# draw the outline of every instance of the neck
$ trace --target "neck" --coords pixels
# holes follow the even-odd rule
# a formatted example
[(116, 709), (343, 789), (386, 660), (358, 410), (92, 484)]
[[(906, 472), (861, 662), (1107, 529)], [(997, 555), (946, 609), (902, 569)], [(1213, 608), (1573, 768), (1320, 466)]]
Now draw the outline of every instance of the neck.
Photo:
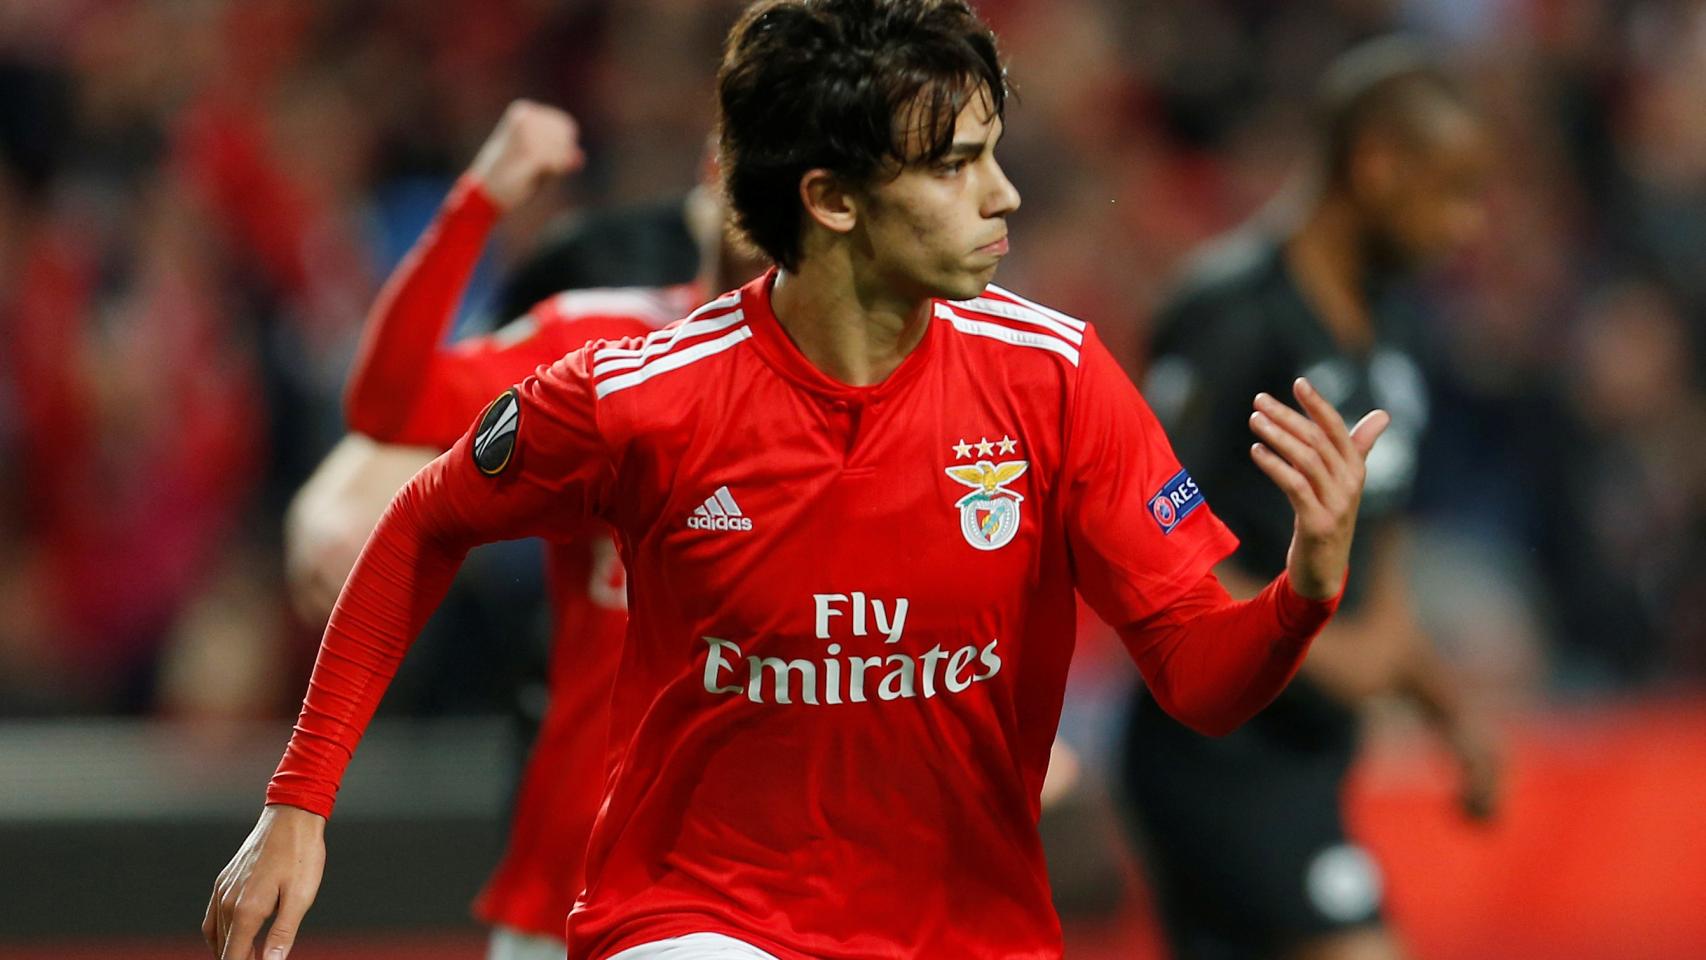
[(684, 220), (698, 250), (700, 265), (694, 280), (707, 294), (716, 294), (740, 286), (760, 271), (755, 263), (730, 251), (726, 242), (723, 206), (710, 187), (702, 184), (691, 189), (683, 203)]
[(921, 295), (901, 295), (883, 284), (858, 277), (850, 260), (839, 250), (827, 250), (803, 259), (798, 272), (778, 274), (771, 305), (780, 324), (808, 361), (833, 379), (852, 386), (868, 386), (884, 381), (920, 342), (929, 322), (930, 297)]
[(1286, 243), (1285, 257), (1301, 291), (1335, 339), (1349, 345), (1365, 345), (1372, 340), (1373, 326), (1365, 291), (1366, 255), (1362, 224), (1351, 202), (1336, 193), (1328, 193), (1312, 206), (1301, 225)]

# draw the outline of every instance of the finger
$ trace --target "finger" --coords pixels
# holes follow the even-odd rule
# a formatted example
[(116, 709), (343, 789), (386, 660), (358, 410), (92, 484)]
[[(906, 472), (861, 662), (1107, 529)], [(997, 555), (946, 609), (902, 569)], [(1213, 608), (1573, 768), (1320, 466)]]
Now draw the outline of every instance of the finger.
[(1351, 456), (1353, 449), (1345, 422), (1339, 413), (1305, 377), (1298, 377), (1293, 384), (1293, 392), (1309, 418), (1321, 428), (1327, 438), (1345, 458)]
[(204, 939), (211, 950), (217, 954), (220, 941), (218, 937), (217, 912), (217, 906), (219, 899), (219, 892), (217, 884), (206, 909), (201, 927)]
[(1301, 515), (1307, 511), (1318, 509), (1319, 505), (1309, 481), (1281, 457), (1261, 443), (1252, 445), (1251, 456), (1256, 464), (1287, 496), (1297, 514)]
[(262, 960), (284, 960), (292, 947), (304, 916), (313, 898), (299, 895), (288, 889), (280, 899), (276, 916), (264, 940), (261, 953)]
[(1327, 435), (1326, 431), (1320, 424), (1268, 394), (1262, 392), (1256, 396), (1255, 407), (1314, 449), (1331, 475), (1338, 476), (1344, 466), (1345, 456)]
[(227, 932), (221, 960), (255, 960), (255, 944), (261, 928), (277, 903), (277, 890), (263, 896), (251, 888), (240, 895), (233, 911), (232, 924)]
[(1357, 454), (1365, 460), (1376, 442), (1392, 422), (1390, 416), (1385, 410), (1376, 409), (1364, 416), (1350, 432), (1350, 439)]
[(216, 956), (222, 956), (232, 926), (236, 895), (232, 891), (232, 885), (228, 883), (222, 886), (219, 892), (219, 899), (214, 918), (216, 942), (214, 946)]
[(1333, 484), (1333, 475), (1319, 451), (1294, 434), (1287, 431), (1273, 419), (1259, 411), (1251, 415), (1250, 424), (1251, 428), (1270, 450), (1285, 459), (1289, 465), (1304, 476), (1321, 497), (1325, 497)]

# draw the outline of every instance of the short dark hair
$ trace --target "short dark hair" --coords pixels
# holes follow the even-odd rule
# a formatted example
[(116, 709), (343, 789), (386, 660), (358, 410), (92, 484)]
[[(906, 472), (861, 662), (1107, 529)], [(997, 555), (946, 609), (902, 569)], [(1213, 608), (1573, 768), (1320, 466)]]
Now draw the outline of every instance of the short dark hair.
[(1428, 48), (1406, 35), (1389, 35), (1361, 43), (1337, 57), (1325, 72), (1317, 96), (1317, 118), (1327, 182), (1342, 185), (1348, 176), (1352, 153), (1366, 132), (1378, 130), (1396, 137), (1413, 137), (1424, 109), (1443, 105), (1466, 110), (1471, 109), (1467, 98)]
[(748, 8), (728, 34), (719, 75), (719, 156), (723, 186), (735, 226), (766, 255), (786, 269), (797, 269), (802, 244), (803, 210), (798, 194), (799, 180), (808, 170), (824, 168), (853, 186), (868, 184), (881, 174), (897, 175), (905, 165), (937, 161), (951, 148), (956, 118), (965, 105), (986, 92), (996, 117), (1004, 114), (1007, 86), (994, 35), (964, 0), (761, 0)]

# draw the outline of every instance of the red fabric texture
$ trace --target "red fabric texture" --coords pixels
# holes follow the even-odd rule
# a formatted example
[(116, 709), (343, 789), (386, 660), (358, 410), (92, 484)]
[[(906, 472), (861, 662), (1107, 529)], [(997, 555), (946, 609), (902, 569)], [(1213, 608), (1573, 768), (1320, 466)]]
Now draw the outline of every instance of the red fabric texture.
[(467, 438), (414, 478), (384, 518), (339, 600), (301, 719), (268, 798), (328, 812), (348, 757), (396, 663), (471, 543), (521, 536), (570, 539), (596, 518), (615, 526), (636, 601), (612, 686), (613, 768), (587, 850), (587, 888), (567, 924), (572, 954), (595, 956), (695, 930), (727, 933), (789, 960), (905, 955), (1058, 957), (1062, 948), (1035, 821), (1072, 649), (1076, 588), (1117, 624), (1156, 687), (1210, 725), (1255, 709), (1295, 668), (1304, 644), (1282, 634), (1315, 628), (1329, 611), (1297, 604), (1281, 580), (1264, 598), (1236, 605), (1202, 581), (1237, 542), (1200, 502), (1163, 520), (1157, 501), (1183, 474), (1152, 414), (1087, 326), (995, 288), (976, 302), (938, 304), (920, 345), (883, 384), (852, 388), (827, 378), (800, 354), (769, 308), (771, 274), (647, 338), (589, 345), (521, 384), (515, 456), (496, 478), (478, 472)]
[(1252, 600), (1235, 602), (1211, 573), (1160, 615), (1138, 625), (1120, 630), (1152, 694), (1168, 713), (1199, 732), (1215, 736), (1228, 734), (1269, 704), (1300, 669), (1310, 644), (1337, 609), (1343, 592), (1328, 600), (1312, 600), (1299, 595), (1290, 585), (1289, 575), (1283, 572)]
[(438, 347), (477, 263), (482, 249), (499, 211), (476, 182), (466, 176), (458, 181), (433, 223), (384, 286), (370, 311), (344, 397), (348, 428), (378, 438), (394, 438), (421, 407), (423, 388), (439, 358)]

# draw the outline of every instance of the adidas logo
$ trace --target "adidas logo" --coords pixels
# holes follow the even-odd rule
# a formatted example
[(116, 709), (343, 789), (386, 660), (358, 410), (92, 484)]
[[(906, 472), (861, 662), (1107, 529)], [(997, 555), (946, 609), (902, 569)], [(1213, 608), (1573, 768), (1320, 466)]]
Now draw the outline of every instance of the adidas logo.
[(752, 520), (744, 515), (733, 498), (727, 486), (721, 486), (702, 505), (698, 506), (688, 518), (687, 525), (693, 529), (719, 531), (738, 530), (749, 531), (753, 528)]

